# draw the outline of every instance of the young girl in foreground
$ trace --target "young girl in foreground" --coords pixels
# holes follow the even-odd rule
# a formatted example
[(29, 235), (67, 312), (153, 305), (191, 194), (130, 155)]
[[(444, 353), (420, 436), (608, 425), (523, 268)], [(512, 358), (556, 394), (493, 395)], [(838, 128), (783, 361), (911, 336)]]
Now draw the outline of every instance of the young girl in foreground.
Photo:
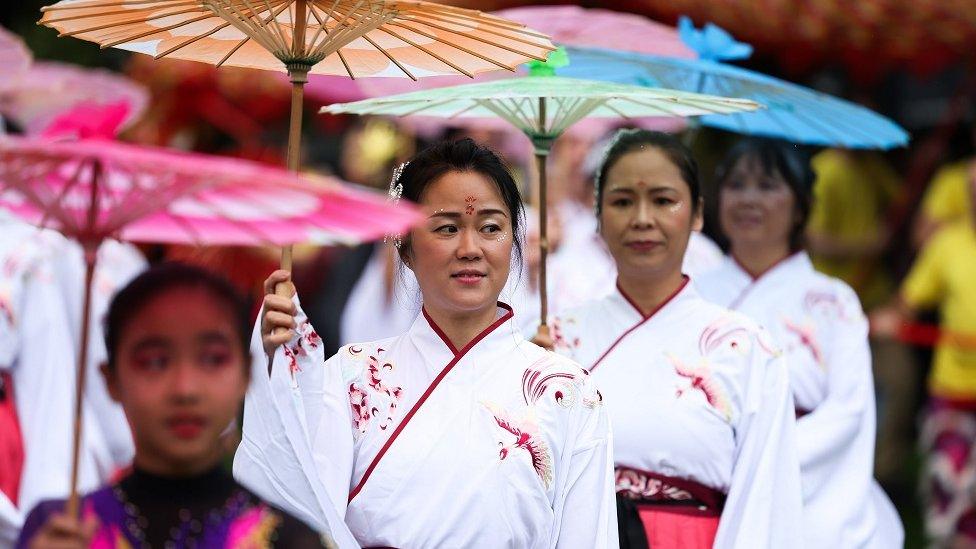
[(795, 547), (799, 545), (800, 489), (794, 434), (793, 403), (789, 392), (786, 366), (764, 332), (747, 318), (701, 299), (681, 268), (690, 234), (701, 226), (702, 205), (696, 164), (687, 149), (669, 135), (641, 130), (624, 130), (612, 141), (596, 177), (599, 230), (617, 266), (617, 291), (558, 316), (552, 324), (554, 348), (588, 368), (603, 394), (613, 426), (616, 490), (621, 503), (621, 546), (666, 549), (740, 548), (745, 549)]
[(221, 435), (237, 414), (249, 381), (248, 308), (227, 282), (203, 270), (177, 264), (165, 264), (146, 271), (118, 293), (108, 310), (105, 336), (109, 359), (103, 370), (112, 398), (121, 403), (132, 430), (136, 448), (132, 473), (118, 482), (83, 497), (81, 523), (63, 514), (64, 501), (48, 501), (36, 506), (27, 519), (17, 547), (39, 548), (110, 548), (177, 547), (226, 548), (249, 547), (323, 548), (321, 537), (296, 519), (269, 506), (233, 480), (223, 467)]

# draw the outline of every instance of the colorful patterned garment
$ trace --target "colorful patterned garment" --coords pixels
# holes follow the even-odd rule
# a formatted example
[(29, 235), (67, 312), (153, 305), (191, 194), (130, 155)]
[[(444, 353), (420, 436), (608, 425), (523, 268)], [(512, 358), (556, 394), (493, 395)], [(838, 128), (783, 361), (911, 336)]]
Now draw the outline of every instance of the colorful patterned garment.
[[(613, 428), (616, 489), (622, 509), (643, 525), (647, 543), (656, 549), (747, 549), (799, 546), (801, 502), (799, 475), (794, 436), (793, 403), (788, 390), (787, 368), (765, 334), (749, 319), (702, 300), (688, 280), (654, 312), (645, 315), (621, 290), (561, 314), (552, 322), (556, 351), (577, 360), (600, 388)], [(643, 547), (641, 540), (630, 540), (630, 524), (620, 527), (621, 538), (630, 546)]]
[(956, 401), (934, 398), (924, 414), (920, 439), (920, 449), (927, 456), (921, 476), (921, 490), (925, 504), (925, 521), (926, 533), (933, 545), (939, 547), (970, 546), (976, 543), (976, 450), (976, 401)]
[[(137, 549), (149, 547), (171, 547), (175, 549), (204, 548), (208, 549), (319, 548), (327, 546), (322, 537), (297, 520), (269, 506), (238, 484), (220, 467), (199, 476), (175, 479), (156, 476), (137, 470), (117, 484), (103, 488), (84, 497), (82, 507), (84, 516), (97, 516), (100, 525), (91, 544), (91, 549)], [(51, 515), (63, 509), (64, 500), (42, 502), (28, 517), (17, 548), (26, 548)]]
[(750, 275), (732, 257), (727, 257), (720, 267), (696, 279), (695, 284), (705, 299), (743, 313), (766, 328), (779, 348), (783, 351), (797, 413), (796, 431), (804, 499), (804, 539), (806, 547), (844, 547), (877, 548), (900, 547), (903, 542), (903, 528), (895, 509), (873, 477), (875, 438), (875, 410), (871, 355), (868, 342), (868, 326), (856, 294), (844, 282), (816, 271), (806, 253), (799, 252), (784, 259), (756, 278)]

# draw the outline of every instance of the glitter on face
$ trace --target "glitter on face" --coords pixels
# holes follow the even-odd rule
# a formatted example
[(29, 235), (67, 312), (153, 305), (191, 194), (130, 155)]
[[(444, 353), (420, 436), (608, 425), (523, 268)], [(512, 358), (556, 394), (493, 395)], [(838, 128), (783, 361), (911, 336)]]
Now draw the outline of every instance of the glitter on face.
[(465, 199), (466, 208), (465, 206), (465, 213), (468, 215), (473, 215), (475, 210), (476, 198), (472, 196), (468, 196)]

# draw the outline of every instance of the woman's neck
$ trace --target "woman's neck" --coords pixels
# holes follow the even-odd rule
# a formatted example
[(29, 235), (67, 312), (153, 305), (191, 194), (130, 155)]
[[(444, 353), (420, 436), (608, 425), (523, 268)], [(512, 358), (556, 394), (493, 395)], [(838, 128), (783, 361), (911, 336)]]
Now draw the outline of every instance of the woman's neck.
[(424, 309), (443, 334), (451, 343), (456, 350), (460, 350), (492, 324), (497, 318), (497, 308), (495, 303), (483, 310), (473, 312), (467, 311), (460, 313), (452, 313), (433, 307), (429, 307), (425, 304)]
[(663, 305), (665, 301), (674, 296), (685, 283), (685, 278), (679, 269), (658, 277), (650, 276), (646, 273), (629, 276), (624, 273), (618, 273), (617, 282), (621, 290), (634, 304), (643, 316), (647, 317)]
[(747, 273), (754, 278), (757, 278), (768, 271), (768, 270), (791, 254), (788, 244), (782, 245), (761, 247), (744, 245), (742, 246), (733, 246), (731, 250), (731, 255)]

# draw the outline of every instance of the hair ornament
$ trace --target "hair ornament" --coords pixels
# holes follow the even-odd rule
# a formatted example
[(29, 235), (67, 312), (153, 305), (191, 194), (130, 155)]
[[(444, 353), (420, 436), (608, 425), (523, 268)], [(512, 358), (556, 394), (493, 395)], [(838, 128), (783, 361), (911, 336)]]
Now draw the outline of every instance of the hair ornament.
[[(400, 180), (400, 176), (409, 162), (403, 162), (394, 168), (388, 192), (389, 200), (394, 204), (398, 204), (403, 194), (403, 186)], [(391, 235), (384, 236), (384, 242), (392, 242), (395, 248), (399, 250), (402, 245), (402, 235)]]

